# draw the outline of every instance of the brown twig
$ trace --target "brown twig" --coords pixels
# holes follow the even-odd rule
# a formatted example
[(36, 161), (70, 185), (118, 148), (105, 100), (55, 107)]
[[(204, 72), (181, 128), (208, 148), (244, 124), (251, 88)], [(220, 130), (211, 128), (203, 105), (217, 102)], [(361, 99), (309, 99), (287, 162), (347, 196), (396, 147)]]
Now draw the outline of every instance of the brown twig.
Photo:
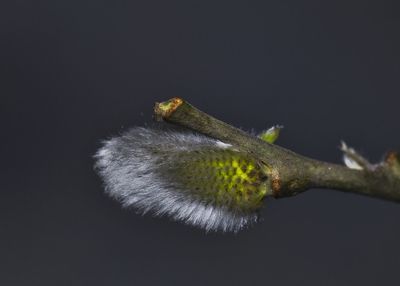
[[(189, 128), (195, 131), (233, 145), (257, 157), (265, 166), (266, 172), (270, 179), (273, 197), (285, 197), (292, 196), (311, 188), (326, 188), (349, 192), (357, 193), (374, 197), (400, 202), (400, 158), (398, 154), (391, 151), (381, 163), (366, 167), (361, 164), (360, 168), (354, 169), (345, 166), (323, 162), (304, 157), (274, 144), (270, 144), (256, 137), (217, 119), (199, 110), (180, 98), (174, 98), (161, 103), (156, 103), (154, 110), (157, 119), (166, 121)], [(356, 155), (347, 154), (363, 164), (363, 158), (353, 150)]]

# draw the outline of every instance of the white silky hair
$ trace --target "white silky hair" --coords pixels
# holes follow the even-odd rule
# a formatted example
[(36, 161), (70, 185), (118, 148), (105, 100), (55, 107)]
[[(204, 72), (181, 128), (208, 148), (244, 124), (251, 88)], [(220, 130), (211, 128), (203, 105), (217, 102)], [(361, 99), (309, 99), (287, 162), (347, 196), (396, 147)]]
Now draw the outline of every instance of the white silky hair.
[(143, 214), (149, 212), (157, 216), (166, 215), (177, 221), (182, 221), (187, 224), (196, 226), (209, 231), (229, 231), (236, 232), (257, 220), (258, 215), (254, 212), (248, 213), (204, 201), (192, 194), (190, 190), (185, 190), (173, 182), (173, 177), (163, 176), (159, 172), (168, 171), (168, 164), (172, 164), (178, 158), (180, 152), (200, 150), (205, 147), (219, 149), (233, 148), (231, 145), (208, 137), (203, 135), (181, 130), (135, 127), (119, 136), (104, 141), (102, 146), (95, 155), (96, 162), (95, 167), (104, 181), (106, 193), (121, 202), (124, 207), (130, 207)]
[(346, 166), (351, 169), (358, 170), (363, 170), (363, 167), (358, 163), (347, 155), (345, 153), (343, 156), (343, 161)]
[(364, 168), (361, 164), (352, 158), (354, 156), (359, 158), (360, 156), (354, 149), (350, 147), (343, 141), (342, 140), (340, 149), (343, 151), (343, 161), (346, 166), (351, 169), (358, 170), (363, 170)]

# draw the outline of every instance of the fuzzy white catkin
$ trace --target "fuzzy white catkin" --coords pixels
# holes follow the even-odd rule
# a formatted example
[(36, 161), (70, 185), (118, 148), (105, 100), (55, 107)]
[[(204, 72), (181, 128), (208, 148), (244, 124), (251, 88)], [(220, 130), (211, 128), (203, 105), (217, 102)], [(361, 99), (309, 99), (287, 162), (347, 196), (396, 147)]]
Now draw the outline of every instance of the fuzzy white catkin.
[(245, 226), (257, 220), (257, 213), (245, 213), (209, 202), (203, 201), (191, 194), (191, 190), (184, 190), (173, 182), (173, 177), (161, 176), (162, 172), (168, 171), (168, 165), (179, 157), (179, 152), (200, 150), (207, 148), (224, 149), (233, 147), (230, 145), (199, 134), (174, 130), (164, 130), (156, 128), (149, 128), (135, 127), (120, 136), (107, 140), (95, 155), (97, 169), (104, 182), (106, 191), (110, 196), (121, 202), (123, 206), (132, 208), (143, 214), (149, 212), (157, 216), (166, 215), (177, 221), (182, 221), (188, 224), (200, 227), (208, 231), (212, 230), (231, 231), (236, 232)]

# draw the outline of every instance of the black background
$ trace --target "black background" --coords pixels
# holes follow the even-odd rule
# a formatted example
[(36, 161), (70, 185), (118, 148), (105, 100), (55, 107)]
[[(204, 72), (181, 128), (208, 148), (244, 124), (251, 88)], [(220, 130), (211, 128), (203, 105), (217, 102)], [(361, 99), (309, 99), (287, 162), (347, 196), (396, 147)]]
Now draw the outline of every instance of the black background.
[(153, 102), (180, 95), (201, 109), (227, 122), (245, 129), (259, 131), (277, 123), (285, 126), (278, 144), (313, 158), (340, 163), (339, 143), (342, 139), (375, 162), (389, 149), (400, 149), (399, 115), (400, 93), (400, 8), (396, 1), (214, 1), (207, 3), (203, 1), (21, 1), (2, 2), (0, 22), (1, 42), (1, 91), (0, 285), (359, 285), (397, 285), (400, 259), (400, 206), (394, 203), (328, 190), (313, 190), (292, 199), (268, 200), (262, 213), (264, 221), (236, 235), (204, 232), (169, 220), (138, 216), (133, 211), (121, 210), (118, 204), (105, 196), (99, 179), (92, 169), (94, 154), (101, 140), (133, 126), (151, 122)]

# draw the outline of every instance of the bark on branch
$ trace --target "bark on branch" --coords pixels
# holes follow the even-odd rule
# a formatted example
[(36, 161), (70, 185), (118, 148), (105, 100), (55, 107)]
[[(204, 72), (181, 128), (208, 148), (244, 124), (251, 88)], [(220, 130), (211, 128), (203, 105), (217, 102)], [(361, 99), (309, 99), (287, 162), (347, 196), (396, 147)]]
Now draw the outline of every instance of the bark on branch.
[(217, 119), (199, 110), (180, 98), (173, 98), (167, 101), (155, 104), (154, 112), (157, 119), (162, 120), (185, 127), (230, 144), (237, 146), (259, 158), (268, 168), (273, 196), (278, 198), (292, 196), (311, 188), (326, 188), (349, 192), (400, 202), (400, 156), (394, 152), (389, 152), (384, 160), (378, 164), (372, 165), (353, 150), (344, 145), (342, 149), (348, 159), (352, 161), (356, 168), (355, 169), (340, 165), (319, 161), (302, 156), (274, 144), (270, 144), (256, 137)]

